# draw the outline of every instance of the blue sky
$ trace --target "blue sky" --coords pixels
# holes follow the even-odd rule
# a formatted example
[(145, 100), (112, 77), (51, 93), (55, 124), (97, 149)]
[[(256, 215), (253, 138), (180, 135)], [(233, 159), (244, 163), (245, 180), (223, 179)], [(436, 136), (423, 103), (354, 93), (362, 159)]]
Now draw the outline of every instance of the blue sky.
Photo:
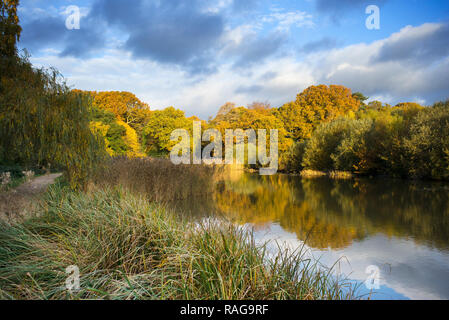
[[(449, 98), (449, 1), (443, 0), (189, 0), (22, 0), (19, 13), (23, 30), (20, 47), (31, 51), (33, 65), (46, 67), (55, 66), (64, 76), (72, 87), (87, 90), (112, 90), (131, 91), (155, 109), (173, 106), (185, 110), (187, 115), (197, 115), (204, 119), (214, 115), (220, 106), (229, 101), (243, 106), (255, 101), (267, 101), (276, 107), (294, 99), (297, 93), (314, 84), (340, 84), (362, 92), (372, 100), (377, 99), (392, 104), (405, 101), (414, 101), (426, 104)], [(66, 8), (71, 5), (79, 6), (81, 13), (80, 30), (68, 30), (65, 26)], [(364, 9), (369, 5), (377, 5), (380, 9), (380, 30), (368, 30), (364, 24), (368, 16)]]

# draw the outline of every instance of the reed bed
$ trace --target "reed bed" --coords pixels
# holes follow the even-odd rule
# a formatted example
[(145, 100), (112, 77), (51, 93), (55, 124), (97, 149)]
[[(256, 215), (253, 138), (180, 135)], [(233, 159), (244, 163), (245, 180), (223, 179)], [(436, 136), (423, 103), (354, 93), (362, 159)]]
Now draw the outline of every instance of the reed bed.
[(224, 169), (224, 167), (200, 165), (173, 165), (169, 159), (157, 158), (134, 158), (118, 157), (110, 160), (110, 162), (100, 170), (91, 178), (94, 184), (101, 187), (111, 187), (120, 185), (131, 190), (136, 193), (145, 195), (151, 201), (163, 202), (175, 200), (183, 200), (189, 197), (193, 197), (212, 193), (216, 181)]
[(307, 177), (305, 178), (312, 177), (320, 177), (327, 176), (327, 173), (321, 171), (311, 170), (307, 169), (300, 172), (300, 176), (303, 177)]
[(307, 169), (300, 172), (300, 176), (306, 178), (328, 177), (332, 179), (351, 179), (355, 176), (350, 172), (346, 171), (333, 171), (327, 172)]
[[(285, 251), (272, 258), (267, 257), (266, 245), (257, 245), (249, 232), (224, 223), (203, 223), (193, 224), (176, 217), (160, 205), (150, 201), (146, 194), (138, 194), (125, 187), (91, 186), (89, 191), (72, 191), (59, 183), (50, 187), (35, 217), (16, 225), (0, 224), (0, 299), (232, 299), (350, 299), (354, 297), (351, 285), (335, 279), (331, 270), (322, 270), (317, 263), (303, 257), (302, 253)], [(65, 286), (67, 275), (64, 270), (71, 265), (79, 266), (80, 273), (80, 291), (70, 293)]]
[(332, 179), (351, 179), (355, 176), (350, 172), (346, 171), (333, 171), (329, 172), (329, 177)]

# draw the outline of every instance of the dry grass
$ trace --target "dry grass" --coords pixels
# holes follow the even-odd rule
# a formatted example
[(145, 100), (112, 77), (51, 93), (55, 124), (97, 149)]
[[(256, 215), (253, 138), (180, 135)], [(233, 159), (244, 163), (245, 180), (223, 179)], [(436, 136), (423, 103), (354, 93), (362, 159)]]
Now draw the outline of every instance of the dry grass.
[(332, 179), (349, 179), (353, 178), (353, 174), (351, 172), (343, 171), (334, 171), (328, 172), (313, 170), (307, 169), (300, 172), (301, 177), (310, 178), (323, 177), (327, 176)]
[(345, 171), (332, 171), (330, 172), (329, 173), (329, 177), (333, 179), (351, 179), (353, 178), (353, 174), (351, 172)]
[(307, 169), (309, 170), (304, 170), (300, 172), (301, 177), (322, 177), (327, 175), (326, 173), (321, 171), (311, 170)]
[(182, 200), (191, 197), (208, 194), (212, 192), (215, 183), (223, 170), (223, 167), (199, 165), (173, 165), (170, 160), (157, 158), (129, 159), (124, 157), (115, 158), (102, 170), (98, 172), (93, 179), (94, 185), (105, 187), (117, 186), (119, 185), (146, 196), (151, 201), (162, 202), (176, 200)]
[[(230, 224), (193, 224), (181, 220), (142, 196), (138, 196), (122, 188), (101, 188), (86, 192), (74, 192), (59, 185), (51, 186), (38, 216), (19, 225), (9, 226), (0, 222), (0, 299), (191, 299), (195, 300), (212, 299), (257, 299), (352, 299), (351, 284), (334, 280), (331, 270), (321, 270), (314, 262), (304, 258), (300, 252), (283, 252), (273, 258), (268, 258), (265, 246), (256, 245), (251, 234)], [(80, 268), (81, 291), (71, 294), (65, 289), (66, 267), (76, 265)]]

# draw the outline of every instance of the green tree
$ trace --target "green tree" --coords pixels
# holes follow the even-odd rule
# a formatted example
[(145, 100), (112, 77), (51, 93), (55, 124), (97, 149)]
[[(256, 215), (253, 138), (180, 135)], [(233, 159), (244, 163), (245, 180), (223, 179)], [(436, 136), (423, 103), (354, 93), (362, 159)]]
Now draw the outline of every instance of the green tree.
[(413, 120), (410, 127), (410, 135), (404, 142), (409, 164), (409, 174), (416, 177), (421, 177), (449, 180), (449, 100), (444, 103), (436, 103), (433, 107), (422, 110)]
[(153, 111), (149, 120), (143, 130), (143, 140), (145, 152), (149, 155), (164, 155), (169, 153), (174, 145), (170, 140), (171, 133), (176, 129), (187, 129), (191, 134), (192, 130), (193, 119), (187, 119), (184, 112), (173, 107), (169, 107), (165, 109)]

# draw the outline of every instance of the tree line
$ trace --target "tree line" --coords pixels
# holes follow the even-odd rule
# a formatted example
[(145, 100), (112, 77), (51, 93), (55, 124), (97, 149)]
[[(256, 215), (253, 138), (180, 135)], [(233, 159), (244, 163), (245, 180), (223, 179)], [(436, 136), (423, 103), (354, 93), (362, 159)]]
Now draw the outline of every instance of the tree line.
[(341, 85), (322, 85), (312, 86), (299, 93), (295, 100), (275, 108), (266, 102), (255, 102), (245, 107), (228, 102), (220, 108), (216, 116), (205, 121), (195, 117), (186, 117), (184, 111), (171, 107), (154, 111), (132, 93), (115, 91), (103, 92), (72, 90), (66, 84), (63, 77), (54, 69), (47, 70), (33, 68), (26, 53), (18, 53), (17, 46), (21, 32), (17, 11), (18, 0), (0, 0), (0, 107), (0, 166), (19, 164), (23, 166), (56, 166), (66, 171), (73, 186), (78, 186), (105, 157), (125, 156), (130, 157), (167, 156), (175, 144), (169, 137), (174, 129), (186, 129), (191, 133), (194, 121), (201, 121), (203, 131), (210, 128), (218, 129), (224, 135), (226, 129), (278, 129), (280, 162), (278, 169), (289, 172), (299, 172), (306, 169), (325, 171), (341, 170), (364, 174), (383, 174), (404, 177), (414, 177), (438, 179), (449, 179), (449, 101), (443, 102), (427, 107), (414, 103), (403, 103), (392, 106), (375, 101), (365, 104), (368, 98)]

